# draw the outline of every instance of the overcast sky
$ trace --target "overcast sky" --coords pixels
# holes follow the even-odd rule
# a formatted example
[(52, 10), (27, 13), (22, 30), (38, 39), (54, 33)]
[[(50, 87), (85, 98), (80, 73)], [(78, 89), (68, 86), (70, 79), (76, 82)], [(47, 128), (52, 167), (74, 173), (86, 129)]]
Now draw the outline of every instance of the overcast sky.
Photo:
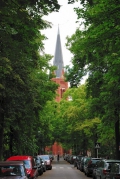
[(67, 4), (67, 0), (58, 0), (58, 1), (61, 6), (60, 10), (57, 12), (52, 13), (44, 18), (46, 20), (52, 23), (52, 28), (49, 28), (41, 32), (47, 36), (48, 40), (44, 41), (45, 47), (45, 53), (50, 54), (54, 56), (55, 52), (56, 41), (58, 29), (58, 25), (59, 23), (59, 27), (61, 40), (62, 51), (64, 63), (65, 66), (70, 64), (71, 59), (72, 55), (66, 48), (65, 46), (66, 40), (66, 36), (70, 36), (75, 33), (76, 28), (80, 25), (76, 23), (75, 23), (77, 19), (77, 15), (75, 13), (73, 9), (75, 7), (79, 7), (80, 5), (81, 4), (77, 2), (74, 4)]

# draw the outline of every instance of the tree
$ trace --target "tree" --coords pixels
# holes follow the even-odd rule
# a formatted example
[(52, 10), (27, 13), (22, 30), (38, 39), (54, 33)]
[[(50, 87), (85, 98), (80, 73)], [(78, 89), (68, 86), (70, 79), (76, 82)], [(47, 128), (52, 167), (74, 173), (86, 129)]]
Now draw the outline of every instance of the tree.
[[(36, 127), (41, 124), (38, 122), (40, 110), (44, 107), (46, 101), (51, 99), (54, 97), (57, 86), (51, 80), (51, 76), (47, 72), (47, 70), (50, 70), (52, 75), (53, 68), (48, 64), (52, 57), (49, 55), (40, 55), (44, 50), (43, 40), (45, 39), (45, 36), (41, 34), (40, 30), (45, 28), (50, 27), (50, 24), (42, 19), (44, 15), (46, 15), (54, 11), (58, 11), (60, 7), (57, 1), (38, 1), (34, 0), (16, 1), (6, 1), (2, 0), (0, 3), (0, 17), (1, 21), (0, 28), (0, 68), (0, 108), (0, 157), (2, 160), (3, 151), (9, 150), (9, 156), (17, 152), (22, 153), (29, 152), (33, 152), (33, 148), (36, 149), (36, 146), (33, 147), (29, 144), (35, 145), (33, 141), (35, 135)], [(24, 139), (30, 137), (27, 141)]]
[[(100, 122), (100, 120), (96, 118), (91, 118), (94, 117), (90, 113), (90, 108), (89, 110), (90, 105), (88, 99), (86, 99), (86, 95), (85, 86), (83, 85), (78, 88), (68, 89), (64, 94), (64, 96), (60, 103), (57, 103), (55, 110), (54, 117), (51, 117), (50, 113), (48, 118), (51, 118), (51, 123), (53, 126), (53, 135), (56, 140), (57, 141), (61, 143), (64, 149), (68, 150), (68, 149), (72, 148), (75, 153), (75, 154), (79, 154), (79, 152), (84, 152), (85, 156), (88, 148), (92, 150), (94, 154), (93, 148), (94, 150), (94, 145), (96, 141), (97, 126)], [(70, 95), (72, 99), (71, 101), (67, 100)]]
[[(119, 66), (119, 61), (120, 52), (119, 47), (120, 43), (119, 38), (119, 31), (120, 27), (119, 20), (119, 1), (102, 0), (100, 1), (95, 0), (91, 1), (80, 1), (84, 4), (82, 9), (77, 8), (75, 9), (79, 19), (83, 18), (83, 22), (85, 29), (81, 32), (78, 28), (75, 33), (70, 39), (69, 37), (67, 45), (69, 49), (74, 55), (73, 60), (73, 65), (74, 65), (72, 69), (68, 69), (68, 81), (71, 77), (71, 83), (73, 86), (78, 84), (82, 76), (88, 71), (89, 75), (87, 82), (88, 95), (92, 97), (92, 109), (96, 109), (94, 110), (94, 114), (101, 118), (103, 123), (107, 124), (111, 121), (112, 125), (114, 123), (115, 128), (116, 154), (116, 158), (120, 160), (119, 141), (120, 136), (119, 123), (119, 108), (120, 104), (119, 93), (119, 84), (120, 78), (119, 80), (120, 75), (118, 70)], [(113, 127), (113, 125), (110, 126)]]

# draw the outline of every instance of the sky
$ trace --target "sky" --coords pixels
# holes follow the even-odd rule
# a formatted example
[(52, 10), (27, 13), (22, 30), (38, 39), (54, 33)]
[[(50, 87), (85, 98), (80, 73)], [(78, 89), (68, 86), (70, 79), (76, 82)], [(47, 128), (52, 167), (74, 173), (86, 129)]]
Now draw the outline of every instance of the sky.
[[(58, 2), (61, 6), (59, 12), (54, 12), (50, 14), (49, 15), (44, 17), (44, 19), (52, 23), (52, 28), (48, 28), (48, 29), (42, 31), (42, 33), (48, 38), (45, 42), (44, 40), (45, 48), (45, 52), (46, 54), (50, 54), (54, 56), (55, 52), (56, 42), (58, 30), (58, 24), (59, 26), (60, 36), (61, 40), (62, 52), (63, 56), (64, 66), (72, 64), (71, 63), (71, 61), (72, 55), (69, 50), (66, 49), (65, 43), (67, 42), (66, 39), (67, 36), (70, 36), (75, 33), (76, 28), (80, 25), (76, 23), (77, 19), (77, 17), (76, 13), (75, 13), (73, 8), (76, 7), (80, 7), (80, 3), (78, 2), (77, 2), (73, 4), (67, 4), (67, 0), (58, 0)], [(51, 63), (53, 63), (53, 58), (52, 61)]]

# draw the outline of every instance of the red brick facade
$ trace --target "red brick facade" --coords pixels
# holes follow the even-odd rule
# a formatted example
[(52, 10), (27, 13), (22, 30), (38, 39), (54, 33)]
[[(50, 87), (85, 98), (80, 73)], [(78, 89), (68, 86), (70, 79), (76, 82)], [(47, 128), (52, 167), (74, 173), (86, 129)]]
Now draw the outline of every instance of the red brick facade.
[(56, 101), (59, 102), (60, 102), (61, 98), (63, 97), (63, 93), (68, 89), (68, 82), (66, 82), (65, 83), (64, 78), (53, 78), (53, 81), (57, 83), (58, 85), (59, 83), (59, 86), (56, 93), (59, 95), (56, 97)]

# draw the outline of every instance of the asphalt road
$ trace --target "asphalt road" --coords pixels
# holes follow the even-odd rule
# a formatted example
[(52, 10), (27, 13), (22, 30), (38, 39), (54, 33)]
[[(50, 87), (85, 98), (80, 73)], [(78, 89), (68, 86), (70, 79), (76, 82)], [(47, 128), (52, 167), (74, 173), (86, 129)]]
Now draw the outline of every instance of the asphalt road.
[(87, 179), (92, 178), (91, 179), (93, 178), (91, 177), (88, 178), (87, 175), (86, 177), (84, 173), (79, 170), (77, 170), (77, 168), (65, 161), (64, 160), (63, 158), (60, 158), (60, 160), (58, 163), (55, 158), (52, 163), (52, 170), (47, 170), (47, 171), (43, 173), (43, 175), (38, 177), (38, 179)]

